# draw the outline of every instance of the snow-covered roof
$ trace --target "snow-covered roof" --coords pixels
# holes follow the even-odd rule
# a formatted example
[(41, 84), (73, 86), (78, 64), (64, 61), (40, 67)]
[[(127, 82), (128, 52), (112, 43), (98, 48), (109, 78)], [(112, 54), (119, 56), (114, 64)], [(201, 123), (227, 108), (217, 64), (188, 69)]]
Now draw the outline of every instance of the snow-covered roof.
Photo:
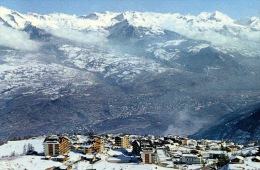
[(81, 145), (78, 147), (83, 148), (91, 148), (93, 146), (91, 145)]
[(93, 154), (88, 154), (81, 156), (84, 157), (88, 159), (93, 159), (95, 155)]
[(64, 159), (66, 157), (63, 155), (58, 155), (57, 158), (60, 159)]
[(59, 169), (64, 170), (65, 170), (69, 167), (65, 165), (61, 165), (60, 167), (59, 165)]
[(220, 151), (214, 150), (211, 150), (207, 151), (204, 152), (208, 152), (210, 154), (227, 154), (227, 152), (225, 151)]
[(199, 156), (192, 154), (183, 154), (182, 157), (190, 157), (197, 158)]
[(230, 160), (231, 158), (231, 160), (236, 159), (244, 160), (244, 157), (240, 156), (231, 156)]
[(256, 156), (255, 159), (260, 160), (260, 156)]

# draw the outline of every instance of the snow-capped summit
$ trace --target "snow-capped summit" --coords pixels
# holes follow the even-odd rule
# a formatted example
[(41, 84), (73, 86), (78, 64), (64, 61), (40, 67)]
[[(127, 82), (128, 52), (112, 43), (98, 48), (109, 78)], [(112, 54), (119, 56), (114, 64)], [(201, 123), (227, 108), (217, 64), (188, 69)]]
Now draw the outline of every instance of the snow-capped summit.
[(211, 13), (206, 12), (202, 12), (198, 14), (197, 17), (198, 19), (207, 20), (211, 15)]
[(0, 6), (0, 16), (7, 15), (8, 14), (10, 14), (14, 11), (3, 6)]
[(259, 32), (260, 28), (260, 19), (257, 17), (253, 17), (249, 18), (246, 18), (237, 20), (235, 23), (241, 25), (251, 28), (255, 30), (258, 30)]
[(23, 17), (23, 14), (21, 14), (17, 12), (6, 8), (1, 6), (0, 9), (0, 21), (6, 25), (7, 25), (16, 29), (23, 29), (25, 25), (26, 21)]
[(233, 23), (235, 21), (226, 15), (218, 11), (216, 11), (214, 12), (210, 15), (209, 19), (214, 20), (216, 20), (218, 22)]
[(218, 11), (216, 11), (212, 13), (205, 12), (201, 12), (199, 15), (198, 14), (196, 19), (198, 20), (200, 19), (204, 21), (205, 22), (209, 21), (207, 20), (212, 20), (217, 22), (232, 23), (235, 21), (228, 16)]
[(252, 17), (250, 20), (250, 24), (249, 22), (250, 27), (255, 29), (260, 30), (260, 19), (256, 17)]

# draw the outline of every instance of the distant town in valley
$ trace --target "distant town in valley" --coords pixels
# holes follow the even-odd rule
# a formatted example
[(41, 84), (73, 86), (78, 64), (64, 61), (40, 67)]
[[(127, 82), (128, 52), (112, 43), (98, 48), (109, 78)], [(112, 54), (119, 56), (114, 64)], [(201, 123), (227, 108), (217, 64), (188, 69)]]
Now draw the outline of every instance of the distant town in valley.
[(255, 141), (244, 144), (235, 143), (230, 140), (222, 140), (194, 139), (178, 136), (168, 134), (163, 136), (145, 135), (113, 134), (109, 134), (99, 135), (91, 133), (83, 134), (75, 134), (68, 134), (34, 137), (27, 139), (18, 139), (10, 141), (0, 146), (0, 167), (7, 170), (18, 169), (28, 170), (29, 169), (58, 170), (94, 170), (107, 170), (132, 169), (143, 170), (158, 169), (164, 170), (171, 169), (194, 170), (201, 169), (205, 170), (216, 169), (231, 169), (242, 170), (247, 169), (260, 170), (260, 150), (259, 141)]

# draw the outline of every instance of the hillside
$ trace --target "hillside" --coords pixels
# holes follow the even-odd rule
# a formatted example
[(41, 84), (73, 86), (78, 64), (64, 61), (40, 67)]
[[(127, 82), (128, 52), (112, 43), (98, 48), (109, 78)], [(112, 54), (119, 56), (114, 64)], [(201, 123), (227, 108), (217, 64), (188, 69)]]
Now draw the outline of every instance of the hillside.
[(196, 133), (203, 127), (212, 125), (227, 115), (238, 116), (234, 111), (259, 103), (260, 89), (260, 62), (259, 53), (260, 35), (259, 18), (255, 17), (242, 21), (237, 21), (219, 12), (207, 13), (203, 12), (197, 16), (187, 15), (129, 11), (122, 13), (105, 12), (101, 13), (95, 13), (79, 16), (55, 13), (46, 15), (32, 13), (24, 14), (0, 6), (0, 139), (5, 140), (21, 136), (40, 135), (67, 132), (82, 132), (91, 131), (102, 133), (118, 132), (152, 134), (172, 133), (182, 135), (190, 135)]
[(240, 111), (238, 116), (227, 116), (221, 119), (218, 124), (204, 130), (202, 130), (191, 136), (197, 138), (204, 137), (202, 138), (217, 139), (222, 139), (231, 140), (242, 143), (249, 141), (254, 141), (259, 140), (260, 136), (260, 110), (259, 103), (258, 105), (249, 107)]

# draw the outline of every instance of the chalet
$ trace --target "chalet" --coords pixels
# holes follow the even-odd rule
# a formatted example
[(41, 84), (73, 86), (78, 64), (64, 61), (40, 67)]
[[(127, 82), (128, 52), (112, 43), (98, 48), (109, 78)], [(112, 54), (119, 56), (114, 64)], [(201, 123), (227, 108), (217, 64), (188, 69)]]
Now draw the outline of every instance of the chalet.
[(230, 159), (230, 163), (233, 164), (243, 164), (244, 162), (244, 157), (240, 156), (232, 156)]
[(167, 150), (172, 151), (177, 151), (179, 146), (179, 144), (177, 143), (171, 143), (173, 144), (168, 144), (164, 145)]
[(252, 158), (252, 161), (255, 162), (260, 162), (260, 156), (255, 156), (257, 157)]
[(86, 160), (91, 162), (95, 161), (96, 157), (94, 154), (88, 154), (81, 156), (81, 159)]
[(59, 162), (64, 162), (68, 160), (68, 156), (66, 155), (60, 155), (56, 157), (56, 160)]
[(217, 158), (218, 159), (224, 156), (227, 156), (227, 152), (225, 151), (220, 151), (210, 150), (209, 152), (208, 150), (209, 156), (209, 158), (212, 159), (216, 159)]
[(53, 136), (46, 137), (43, 143), (44, 149), (44, 153), (45, 155), (54, 156), (63, 155), (69, 152), (69, 139), (66, 137), (60, 137), (55, 135), (51, 135)]
[(202, 157), (197, 156), (199, 155), (187, 154), (183, 154), (181, 160), (182, 163), (191, 164), (201, 164), (202, 162)]

